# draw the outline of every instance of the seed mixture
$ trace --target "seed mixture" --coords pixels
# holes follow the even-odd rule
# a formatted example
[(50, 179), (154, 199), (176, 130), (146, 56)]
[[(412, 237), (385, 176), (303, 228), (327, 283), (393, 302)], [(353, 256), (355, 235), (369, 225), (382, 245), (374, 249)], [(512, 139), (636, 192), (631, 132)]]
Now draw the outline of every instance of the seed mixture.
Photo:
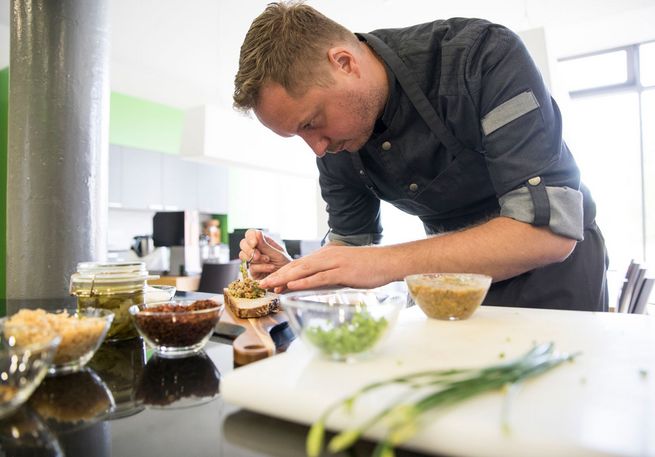
[(147, 405), (166, 406), (188, 397), (203, 398), (209, 398), (214, 396), (218, 393), (220, 379), (216, 367), (206, 355), (196, 355), (189, 357), (172, 360), (156, 356), (150, 359), (141, 378), (136, 394), (138, 400)]
[(228, 286), (228, 293), (235, 298), (241, 298), (254, 299), (263, 297), (266, 293), (266, 290), (260, 287), (259, 282), (249, 277), (244, 264), (242, 264), (240, 269), (242, 275), (242, 279), (238, 279), (232, 282)]
[(154, 306), (150, 306), (140, 311), (134, 316), (138, 327), (155, 345), (171, 347), (185, 347), (197, 344), (210, 333), (219, 320), (220, 314), (220, 305), (212, 300), (198, 300), (189, 305), (173, 304), (165, 304)]
[(50, 313), (40, 309), (33, 310), (23, 309), (8, 319), (5, 325), (7, 334), (14, 336), (19, 345), (42, 344), (50, 340), (52, 332), (60, 335), (61, 341), (54, 357), (54, 365), (62, 365), (74, 361), (86, 354), (94, 348), (105, 331), (105, 319), (98, 317), (88, 317), (71, 315), (66, 311), (58, 313)]
[(80, 372), (61, 377), (50, 377), (45, 379), (30, 399), (30, 404), (42, 418), (59, 422), (68, 423), (90, 420), (108, 412), (112, 406), (111, 400), (103, 386), (87, 372)]

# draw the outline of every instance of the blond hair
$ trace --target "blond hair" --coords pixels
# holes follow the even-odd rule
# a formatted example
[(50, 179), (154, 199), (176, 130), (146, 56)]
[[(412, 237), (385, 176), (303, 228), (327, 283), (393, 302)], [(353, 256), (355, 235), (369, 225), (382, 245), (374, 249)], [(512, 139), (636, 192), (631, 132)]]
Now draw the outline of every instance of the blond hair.
[(327, 51), (336, 44), (343, 43), (357, 44), (358, 40), (352, 32), (301, 1), (270, 3), (263, 12), (252, 22), (240, 50), (239, 69), (235, 78), (235, 88), (233, 97), (234, 107), (245, 112), (256, 107), (262, 86), (269, 82), (276, 82), (286, 89), (292, 97), (301, 95), (312, 85), (329, 85), (333, 80), (324, 69), (327, 59)]

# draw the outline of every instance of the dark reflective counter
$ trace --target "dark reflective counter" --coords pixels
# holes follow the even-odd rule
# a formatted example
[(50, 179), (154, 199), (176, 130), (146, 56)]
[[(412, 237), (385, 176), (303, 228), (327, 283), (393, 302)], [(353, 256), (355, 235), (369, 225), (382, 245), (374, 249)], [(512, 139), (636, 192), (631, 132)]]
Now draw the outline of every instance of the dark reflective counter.
[[(54, 377), (46, 377), (25, 405), (10, 416), (0, 421), (0, 456), (132, 457), (197, 456), (253, 457), (258, 456), (300, 457), (305, 455), (305, 438), (308, 427), (239, 409), (223, 402), (220, 393), (220, 378), (234, 369), (232, 349), (228, 339), (212, 338), (203, 351), (191, 357), (172, 359), (157, 357), (139, 338), (116, 343), (104, 343), (82, 372)], [(8, 314), (16, 307), (48, 307), (52, 309), (63, 306), (61, 299), (46, 306), (43, 301), (6, 303)], [(361, 442), (351, 452), (339, 455), (358, 456), (372, 455), (373, 443)], [(396, 456), (420, 456), (415, 453), (397, 450)]]

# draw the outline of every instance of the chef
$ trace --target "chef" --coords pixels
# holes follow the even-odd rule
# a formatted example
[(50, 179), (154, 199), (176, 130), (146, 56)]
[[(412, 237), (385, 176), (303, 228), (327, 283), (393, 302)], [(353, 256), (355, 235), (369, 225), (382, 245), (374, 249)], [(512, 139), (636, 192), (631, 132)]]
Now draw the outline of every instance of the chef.
[[(303, 3), (271, 3), (253, 22), (242, 45), (234, 95), (235, 108), (253, 112), (262, 124), (282, 137), (300, 136), (316, 154), (321, 191), (329, 214), (329, 243), (313, 254), (291, 261), (281, 247), (258, 231), (250, 230), (240, 244), (240, 258), (251, 261), (251, 273), (262, 280), (261, 286), (277, 290), (314, 288), (330, 285), (373, 288), (418, 272), (470, 272), (488, 274), (495, 280), (483, 304), (600, 311), (607, 310), (606, 270), (608, 261), (603, 237), (595, 221), (595, 204), (588, 189), (581, 183), (579, 170), (562, 136), (562, 116), (521, 40), (507, 28), (478, 19), (439, 20), (415, 26), (355, 34)], [(381, 246), (380, 199), (421, 219), (428, 238), (395, 245)]]

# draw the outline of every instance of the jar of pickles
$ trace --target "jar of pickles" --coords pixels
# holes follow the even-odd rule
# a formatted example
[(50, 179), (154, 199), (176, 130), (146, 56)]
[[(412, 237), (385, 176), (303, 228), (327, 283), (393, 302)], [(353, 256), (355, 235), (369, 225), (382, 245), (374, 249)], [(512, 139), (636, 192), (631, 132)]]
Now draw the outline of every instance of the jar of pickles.
[(78, 308), (90, 307), (107, 309), (113, 312), (115, 316), (106, 338), (107, 341), (117, 341), (137, 337), (138, 334), (133, 324), (128, 310), (131, 305), (145, 302), (146, 281), (158, 277), (149, 275), (144, 262), (80, 262), (77, 267), (77, 272), (71, 276), (70, 285), (70, 293), (77, 297)]

